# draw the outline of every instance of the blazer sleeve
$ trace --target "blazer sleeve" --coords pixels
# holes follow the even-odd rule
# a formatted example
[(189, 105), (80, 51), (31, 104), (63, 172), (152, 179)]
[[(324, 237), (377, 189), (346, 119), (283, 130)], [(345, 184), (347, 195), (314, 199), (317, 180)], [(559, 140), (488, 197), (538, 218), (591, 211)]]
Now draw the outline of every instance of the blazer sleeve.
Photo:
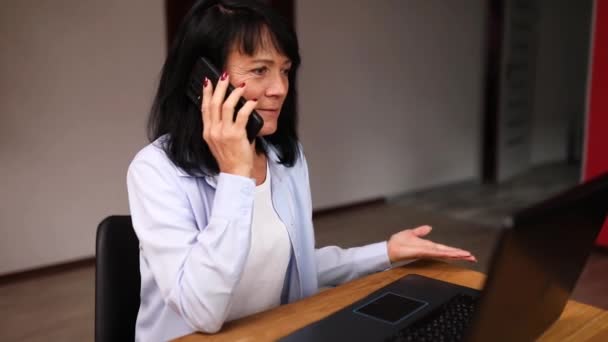
[(163, 155), (149, 153), (136, 157), (130, 166), (127, 175), (128, 197), (134, 228), (140, 242), (140, 250), (157, 284), (166, 303), (182, 317), (193, 328), (201, 332), (213, 333), (220, 330), (229, 312), (233, 290), (242, 273), (249, 250), (255, 185), (254, 180), (244, 177), (220, 173), (210, 216), (205, 227), (197, 227), (193, 211), (176, 173), (176, 167)]
[(386, 270), (391, 267), (387, 252), (386, 241), (359, 247), (345, 249), (335, 246), (329, 246), (317, 249), (316, 254), (318, 279), (320, 287), (327, 286), (336, 286), (341, 284), (375, 272)]

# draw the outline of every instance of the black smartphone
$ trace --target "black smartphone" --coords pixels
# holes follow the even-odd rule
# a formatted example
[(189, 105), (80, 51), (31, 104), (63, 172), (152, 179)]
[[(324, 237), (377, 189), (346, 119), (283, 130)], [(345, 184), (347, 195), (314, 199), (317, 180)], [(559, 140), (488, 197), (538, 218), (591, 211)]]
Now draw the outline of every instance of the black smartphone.
[[(187, 91), (187, 95), (197, 108), (200, 110), (202, 101), (202, 91), (204, 78), (206, 77), (211, 81), (215, 88), (220, 77), (221, 76), (217, 68), (210, 63), (206, 58), (200, 57), (196, 62), (191, 73), (190, 78), (189, 86)], [(251, 114), (246, 125), (247, 136), (250, 143), (254, 140), (262, 127), (264, 122), (261, 116), (254, 110)], [(236, 106), (233, 120), (236, 120), (236, 116), (241, 107), (245, 104), (245, 100), (241, 97)], [(233, 86), (229, 84), (226, 97), (234, 90)]]

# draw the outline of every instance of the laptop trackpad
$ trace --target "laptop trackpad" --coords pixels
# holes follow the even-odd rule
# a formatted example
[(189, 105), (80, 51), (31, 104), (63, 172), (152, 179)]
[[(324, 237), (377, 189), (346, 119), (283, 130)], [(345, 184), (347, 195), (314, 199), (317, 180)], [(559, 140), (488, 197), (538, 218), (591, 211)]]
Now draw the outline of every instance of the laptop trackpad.
[(428, 305), (428, 303), (423, 301), (396, 294), (392, 292), (387, 292), (369, 302), (354, 310), (354, 312), (362, 315), (390, 323), (395, 324), (404, 319)]

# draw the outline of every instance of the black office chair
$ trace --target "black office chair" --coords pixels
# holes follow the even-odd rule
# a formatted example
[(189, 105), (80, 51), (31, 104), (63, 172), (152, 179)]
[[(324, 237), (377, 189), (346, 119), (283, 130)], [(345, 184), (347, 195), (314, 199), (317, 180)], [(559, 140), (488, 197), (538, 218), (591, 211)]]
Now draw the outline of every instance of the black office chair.
[(134, 232), (130, 216), (109, 216), (100, 223), (97, 230), (96, 243), (95, 310), (95, 338), (96, 342), (117, 341), (134, 341), (135, 335), (135, 325), (140, 302), (139, 242)]

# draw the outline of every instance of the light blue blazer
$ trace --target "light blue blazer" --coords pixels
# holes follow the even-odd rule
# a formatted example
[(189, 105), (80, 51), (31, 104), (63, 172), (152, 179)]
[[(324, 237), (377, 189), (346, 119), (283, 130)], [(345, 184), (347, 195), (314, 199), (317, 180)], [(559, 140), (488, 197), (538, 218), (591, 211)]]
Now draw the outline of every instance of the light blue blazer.
[[(255, 181), (249, 178), (223, 173), (213, 177), (190, 176), (171, 162), (161, 148), (164, 136), (139, 151), (129, 167), (127, 177), (129, 202), (134, 228), (140, 242), (141, 301), (136, 327), (136, 341), (165, 341), (198, 331), (213, 333), (220, 330), (230, 309), (232, 294), (243, 270), (250, 246)], [(283, 303), (292, 302), (317, 293), (319, 287), (337, 285), (374, 272), (391, 268), (385, 241), (361, 247), (344, 249), (334, 246), (315, 249), (309, 176), (305, 156), (301, 152), (295, 166), (288, 168), (278, 163), (277, 153), (269, 147), (269, 169), (271, 173), (272, 202), (278, 215), (287, 228), (292, 248), (290, 265), (287, 270), (282, 298)]]

